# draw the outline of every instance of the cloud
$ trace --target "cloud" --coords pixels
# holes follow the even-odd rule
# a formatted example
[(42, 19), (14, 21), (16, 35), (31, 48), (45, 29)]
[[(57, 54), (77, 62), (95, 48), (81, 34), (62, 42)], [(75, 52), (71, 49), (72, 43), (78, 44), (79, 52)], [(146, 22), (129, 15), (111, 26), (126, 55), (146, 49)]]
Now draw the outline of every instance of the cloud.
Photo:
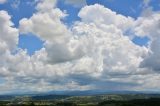
[(143, 0), (143, 3), (144, 7), (148, 7), (150, 2), (152, 1), (150, 0)]
[(145, 58), (141, 64), (142, 67), (147, 67), (155, 71), (160, 71), (160, 67), (159, 66), (160, 62), (159, 62), (158, 58), (160, 58), (159, 51), (160, 53), (159, 48), (160, 50), (159, 46), (160, 42), (159, 43), (160, 37), (159, 38), (160, 33), (160, 29), (159, 31), (160, 25), (160, 17), (159, 13), (160, 12), (156, 13), (153, 12), (151, 16), (147, 17), (142, 17), (137, 20), (137, 27), (135, 29), (136, 34), (140, 36), (146, 36), (151, 39), (149, 47), (149, 50), (148, 54)]
[(57, 0), (51, 0), (43, 1), (45, 0), (40, 0), (36, 7), (37, 10), (40, 11), (44, 12), (49, 11), (53, 9), (53, 7), (57, 6), (56, 5)]
[(153, 7), (148, 4), (152, 1), (148, 0), (144, 0), (144, 10), (142, 12), (142, 16), (137, 19), (135, 23), (135, 27), (134, 30), (136, 35), (142, 37), (148, 37), (150, 40), (148, 49), (148, 53), (147, 54), (144, 58), (140, 65), (140, 67), (147, 68), (149, 70), (155, 71), (158, 72), (160, 71), (160, 67), (159, 66), (160, 62), (159, 62), (158, 58), (160, 58), (159, 52), (160, 54), (159, 48), (160, 50), (159, 46), (160, 44), (159, 40), (160, 40), (159, 34), (160, 36), (160, 29), (159, 31), (160, 25), (160, 14), (159, 16), (160, 11), (156, 11), (156, 12), (153, 11)]
[[(73, 82), (78, 86), (84, 87), (90, 85), (93, 87), (92, 83), (96, 81), (99, 82), (103, 80), (104, 82), (111, 81), (111, 77), (114, 75), (124, 75), (128, 74), (128, 75), (137, 73), (141, 73), (141, 69), (138, 69), (143, 56), (147, 51), (145, 47), (141, 47), (136, 45), (130, 41), (129, 37), (123, 35), (128, 29), (133, 27), (134, 19), (117, 14), (109, 9), (108, 9), (103, 6), (97, 4), (95, 5), (83, 7), (79, 13), (81, 21), (75, 23), (75, 25), (69, 30), (66, 25), (61, 21), (66, 15), (60, 10), (56, 8), (51, 9), (45, 12), (41, 10), (36, 13), (29, 19), (22, 19), (20, 22), (20, 33), (33, 33), (45, 42), (45, 47), (44, 51), (45, 55), (45, 59), (41, 61), (44, 66), (42, 66), (42, 70), (46, 67), (48, 73), (56, 78), (61, 78), (56, 80), (48, 76), (43, 80), (55, 84), (65, 84)], [(94, 13), (97, 14), (91, 18), (88, 14)], [(122, 83), (130, 83), (124, 81), (121, 79)], [(106, 19), (109, 15), (112, 18)], [(72, 89), (76, 89), (76, 86), (73, 87)], [(101, 20), (96, 20), (100, 18), (101, 15)], [(53, 69), (54, 71), (48, 71)], [(38, 77), (42, 79), (42, 76)], [(56, 70), (61, 70), (57, 72)], [(47, 67), (50, 66), (50, 69)], [(44, 76), (44, 72), (42, 75)]]
[(27, 1), (26, 4), (31, 6), (35, 6), (39, 1), (40, 0), (34, 0), (32, 1)]
[(143, 0), (142, 7), (142, 13), (141, 11), (142, 16), (146, 16), (145, 17), (152, 15), (153, 11), (153, 8), (150, 4), (151, 0)]
[[(9, 79), (9, 76), (12, 76), (12, 72), (11, 74), (9, 70), (8, 70), (10, 63), (8, 63), (8, 59), (6, 58), (9, 58), (10, 54), (12, 54), (12, 52), (16, 50), (18, 42), (18, 29), (17, 29), (13, 27), (14, 25), (11, 21), (11, 17), (6, 11), (2, 10), (0, 12), (0, 28), (1, 26), (0, 33), (0, 56), (1, 60), (0, 65), (0, 76), (5, 82), (8, 77)], [(2, 85), (6, 84), (7, 83), (3, 83)]]
[(87, 4), (86, 0), (65, 0), (66, 5), (67, 4), (70, 4), (76, 7), (82, 7), (86, 5), (87, 5)]
[[(95, 4), (91, 9), (90, 6), (87, 6), (83, 8), (82, 9), (78, 15), (82, 20), (82, 21), (87, 22), (91, 22), (89, 23), (93, 22), (97, 25), (102, 25), (100, 24), (107, 25), (112, 25), (118, 28), (119, 29), (123, 29), (121, 30), (125, 31), (129, 29), (133, 26), (134, 19), (130, 17), (126, 17), (120, 14), (118, 14), (109, 9), (104, 7), (105, 6), (101, 6), (97, 4)], [(92, 14), (92, 16), (90, 15), (87, 14)]]
[[(27, 19), (25, 18), (20, 21), (20, 31), (21, 33), (25, 33), (30, 32), (35, 34), (36, 35), (45, 42), (44, 47), (45, 45), (49, 58), (48, 62), (49, 61), (54, 63), (57, 62), (64, 62), (70, 60), (77, 57), (74, 55), (78, 55), (80, 53), (74, 52), (74, 50), (76, 46), (74, 42), (74, 41), (69, 40), (71, 39), (70, 31), (66, 28), (68, 27), (62, 23), (61, 20), (63, 18), (67, 15), (60, 10), (58, 8), (54, 9), (51, 8), (49, 11), (43, 12), (47, 9), (44, 8), (42, 9), (41, 9), (29, 19)], [(49, 2), (42, 4), (40, 2), (41, 6), (42, 8), (43, 6), (43, 4), (45, 5)], [(72, 48), (68, 46), (69, 45), (73, 45), (73, 47)], [(38, 9), (39, 5), (39, 3), (37, 7)], [(48, 30), (49, 29), (51, 30)]]
[[(24, 18), (20, 20), (19, 30), (14, 27), (11, 21), (11, 16), (5, 11), (0, 11), (0, 27), (1, 25), (0, 34), (0, 56), (2, 61), (0, 61), (0, 76), (6, 81), (2, 84), (0, 84), (0, 90), (6, 92), (12, 92), (17, 90), (24, 91), (39, 91), (39, 92), (55, 90), (77, 90), (100, 89), (104, 89), (125, 90), (129, 89), (134, 90), (146, 90), (155, 88), (160, 90), (160, 86), (156, 84), (159, 81), (160, 75), (156, 73), (159, 68), (159, 41), (159, 15), (155, 13), (150, 17), (139, 17), (136, 19), (119, 14), (101, 5), (97, 4), (83, 7), (78, 14), (80, 20), (75, 22), (71, 27), (65, 25), (63, 20), (68, 15), (56, 7), (56, 0), (45, 1), (39, 1), (36, 7), (37, 11), (29, 18)], [(28, 55), (26, 51), (21, 49), (16, 46), (18, 42), (18, 33), (23, 34), (31, 33), (35, 35), (44, 42), (44, 47), (31, 56)], [(134, 44), (129, 37), (134, 35), (126, 35), (127, 30), (131, 30), (138, 36), (147, 36), (151, 39), (149, 47), (142, 47)], [(11, 52), (16, 50), (16, 53)]]
[(15, 0), (11, 3), (11, 7), (15, 9), (18, 9), (21, 2), (20, 0)]
[(18, 42), (18, 30), (15, 28), (13, 28), (14, 24), (10, 21), (11, 17), (12, 16), (9, 16), (7, 12), (3, 10), (1, 10), (0, 13), (0, 28), (1, 26), (0, 33), (0, 48), (1, 48), (0, 52), (4, 52), (8, 50), (12, 51), (15, 47), (16, 49), (16, 46)]
[(3, 4), (7, 2), (7, 0), (0, 0), (0, 4)]

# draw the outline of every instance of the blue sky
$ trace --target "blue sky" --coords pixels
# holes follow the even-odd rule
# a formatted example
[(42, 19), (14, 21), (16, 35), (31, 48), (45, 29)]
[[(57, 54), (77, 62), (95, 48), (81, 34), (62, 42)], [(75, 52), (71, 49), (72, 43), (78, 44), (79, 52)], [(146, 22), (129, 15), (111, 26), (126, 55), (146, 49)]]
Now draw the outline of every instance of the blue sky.
[(6, 92), (14, 92), (15, 89), (23, 92), (36, 91), (40, 92), (56, 90), (83, 90), (98, 89), (100, 90), (105, 89), (112, 90), (111, 86), (115, 88), (114, 90), (135, 90), (154, 91), (152, 90), (160, 91), (160, 86), (158, 85), (160, 78), (160, 60), (159, 62), (160, 54), (160, 37), (159, 24), (160, 16), (160, 0), (0, 0), (0, 55), (1, 59), (0, 64), (0, 91)]

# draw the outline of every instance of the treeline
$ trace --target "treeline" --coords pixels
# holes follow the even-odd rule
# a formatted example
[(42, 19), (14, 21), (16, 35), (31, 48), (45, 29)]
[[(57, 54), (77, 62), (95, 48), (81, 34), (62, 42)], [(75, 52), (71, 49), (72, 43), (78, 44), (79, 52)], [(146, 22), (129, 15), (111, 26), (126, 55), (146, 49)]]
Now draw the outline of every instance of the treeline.
[(160, 106), (160, 98), (152, 98), (148, 99), (138, 99), (127, 101), (104, 101), (98, 104), (98, 106)]
[(27, 103), (23, 104), (22, 102), (20, 105), (20, 102), (18, 103), (13, 104), (12, 102), (12, 104), (6, 101), (2, 101), (0, 102), (0, 106), (160, 106), (160, 98), (152, 98), (148, 99), (136, 99), (132, 100), (124, 101), (123, 100), (119, 101), (114, 100), (113, 102), (113, 100), (109, 101), (108, 100), (106, 101), (101, 102), (96, 104), (95, 103), (81, 104), (73, 102), (69, 102), (68, 100), (68, 102), (62, 101), (56, 102), (46, 101), (42, 104), (41, 102), (35, 101), (31, 101)]

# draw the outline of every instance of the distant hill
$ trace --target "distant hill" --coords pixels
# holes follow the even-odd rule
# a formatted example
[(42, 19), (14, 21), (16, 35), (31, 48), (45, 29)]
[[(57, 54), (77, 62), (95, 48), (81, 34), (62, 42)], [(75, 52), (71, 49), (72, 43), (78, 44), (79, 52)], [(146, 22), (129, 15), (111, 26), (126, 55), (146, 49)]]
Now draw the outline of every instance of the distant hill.
[(76, 96), (85, 96), (94, 95), (109, 94), (160, 94), (160, 92), (152, 91), (121, 91), (105, 90), (86, 90), (82, 91), (78, 90), (73, 91), (69, 91), (65, 90), (67, 91), (56, 91), (40, 92), (24, 92), (26, 93), (21, 92), (9, 93), (5, 95), (14, 96), (25, 96), (23, 95), (27, 96), (26, 95), (30, 96), (34, 96), (37, 95), (35, 96), (41, 95), (39, 96), (44, 95), (61, 95)]
[(63, 95), (78, 96), (85, 96), (94, 95), (109, 94), (160, 94), (160, 92), (152, 91), (118, 91), (106, 90), (108, 91), (102, 90), (90, 90), (80, 91), (76, 90), (78, 91), (51, 91), (43, 94), (50, 94)]
[(100, 100), (98, 101), (109, 100), (126, 100), (139, 99), (154, 98), (160, 98), (160, 94), (156, 92), (150, 92), (130, 91), (104, 91), (92, 90), (88, 90), (86, 91), (53, 91), (41, 93), (36, 93), (18, 94), (14, 94), (0, 95), (0, 100), (2, 101), (7, 100), (11, 100), (17, 97), (22, 97), (26, 96), (31, 98), (33, 100), (60, 100), (69, 101), (76, 100), (77, 98), (82, 101), (93, 101)]

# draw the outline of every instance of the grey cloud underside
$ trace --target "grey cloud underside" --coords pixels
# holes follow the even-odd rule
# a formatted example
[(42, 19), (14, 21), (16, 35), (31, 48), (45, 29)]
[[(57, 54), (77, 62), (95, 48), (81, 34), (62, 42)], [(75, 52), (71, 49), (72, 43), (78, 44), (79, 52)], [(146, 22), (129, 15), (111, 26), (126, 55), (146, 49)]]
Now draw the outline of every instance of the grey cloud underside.
[[(10, 20), (10, 17), (6, 11), (0, 11), (0, 56), (2, 60), (0, 63), (0, 76), (6, 81), (0, 85), (0, 90), (5, 92), (15, 90), (15, 89), (33, 91), (62, 90), (76, 90), (99, 89), (110, 89), (112, 88), (120, 90), (128, 89), (133, 90), (147, 90), (154, 89), (159, 90), (160, 86), (157, 84), (160, 79), (160, 75), (156, 73), (160, 69), (159, 65), (160, 63), (159, 58), (160, 54), (159, 43), (159, 20), (160, 16), (158, 13), (154, 13), (149, 17), (140, 17), (136, 20), (131, 17), (126, 17), (98, 4), (87, 6), (81, 9), (78, 15), (81, 19), (81, 21), (76, 21), (72, 27), (68, 28), (61, 20), (65, 18), (67, 14), (63, 13), (60, 9), (56, 8), (56, 0), (43, 1), (43, 0), (36, 5), (37, 12), (31, 17), (20, 20), (20, 24), (19, 29), (13, 28), (13, 24)], [(32, 33), (45, 42), (44, 47), (33, 55), (29, 56), (26, 51), (16, 47), (18, 40), (18, 32), (22, 34)], [(151, 39), (149, 47), (142, 47), (135, 44), (130, 39), (132, 35), (125, 35), (128, 30), (131, 30), (135, 35), (143, 37), (147, 35)], [(15, 55), (11, 52), (15, 50), (19, 51)]]
[(153, 12), (151, 16), (147, 17), (139, 18), (139, 20), (137, 20), (138, 26), (135, 30), (136, 30), (136, 34), (140, 36), (144, 36), (148, 35), (146, 36), (151, 39), (151, 42), (150, 42), (148, 55), (146, 56), (145, 57), (141, 64), (139, 65), (142, 67), (146, 67), (154, 71), (160, 71), (160, 64), (159, 66), (160, 62), (159, 60), (160, 56), (160, 45), (159, 47), (160, 43), (160, 17), (159, 13), (160, 12), (156, 13)]

